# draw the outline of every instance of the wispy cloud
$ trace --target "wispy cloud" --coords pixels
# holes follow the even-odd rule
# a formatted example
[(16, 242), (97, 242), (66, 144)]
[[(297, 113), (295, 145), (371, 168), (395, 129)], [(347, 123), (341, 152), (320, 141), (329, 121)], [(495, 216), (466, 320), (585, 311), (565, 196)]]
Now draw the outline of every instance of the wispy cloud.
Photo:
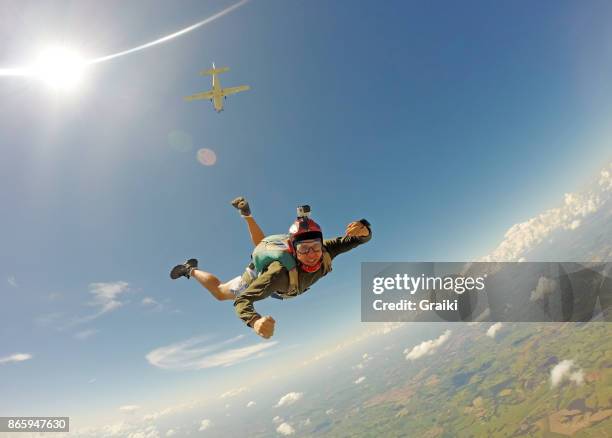
[(252, 407), (256, 405), (256, 402), (254, 401), (249, 401), (246, 406), (248, 408)]
[(202, 402), (195, 401), (191, 401), (193, 402), (184, 403), (168, 407), (156, 412), (150, 413), (143, 416), (143, 420), (148, 421), (153, 421), (158, 419), (162, 417), (187, 411), (196, 408)]
[(35, 323), (39, 325), (44, 327), (60, 325), (59, 324), (65, 317), (64, 313), (56, 312), (52, 313), (41, 315), (35, 318)]
[(140, 406), (136, 405), (124, 405), (119, 408), (120, 411), (127, 413), (132, 413), (140, 409)]
[(163, 305), (161, 304), (151, 297), (146, 297), (141, 301), (141, 305), (155, 311), (159, 311), (163, 310)]
[(244, 392), (245, 392), (249, 391), (247, 387), (242, 387), (234, 389), (233, 389), (223, 393), (220, 396), (221, 399), (234, 397)]
[(156, 349), (147, 354), (146, 358), (151, 364), (160, 368), (178, 370), (192, 370), (219, 367), (226, 367), (260, 356), (266, 350), (276, 345), (276, 341), (261, 342), (242, 347), (222, 349), (228, 345), (236, 342), (245, 337), (241, 335), (225, 341), (213, 344), (205, 344), (210, 339), (206, 336), (195, 337), (187, 340)]
[(89, 286), (90, 292), (93, 296), (93, 301), (89, 304), (100, 308), (100, 312), (101, 314), (113, 311), (124, 304), (119, 300), (120, 296), (129, 290), (129, 283), (122, 281), (116, 281), (118, 282), (102, 283), (91, 283)]
[(13, 287), (17, 288), (18, 286), (18, 284), (16, 280), (15, 276), (9, 276), (7, 280), (8, 284)]
[(294, 434), (295, 433), (295, 429), (289, 424), (290, 423), (284, 422), (277, 427), (277, 432), (285, 436)]
[(96, 313), (80, 317), (74, 318), (60, 329), (62, 330), (67, 329), (78, 325), (90, 322), (124, 305), (124, 302), (120, 301), (121, 295), (130, 291), (129, 283), (122, 281), (104, 283), (102, 282), (89, 284), (89, 291), (93, 296), (93, 300), (87, 304), (90, 306), (99, 308)]
[(563, 360), (553, 367), (550, 375), (551, 387), (555, 387), (562, 383), (564, 380), (568, 380), (578, 385), (582, 385), (584, 381), (584, 373), (582, 369), (576, 366), (573, 360), (569, 360), (565, 359), (567, 360)]
[(596, 212), (605, 203), (612, 193), (612, 162), (606, 167), (600, 172), (598, 180), (584, 191), (565, 194), (563, 203), (559, 207), (550, 209), (526, 221), (513, 225), (505, 234), (504, 239), (492, 253), (482, 259), (482, 261), (517, 261), (523, 259), (526, 254), (537, 245), (542, 242), (556, 230), (574, 230), (579, 227), (583, 219)]
[(434, 354), (440, 346), (444, 344), (450, 337), (451, 333), (451, 330), (447, 330), (436, 339), (432, 340), (424, 341), (420, 344), (414, 347), (408, 352), (408, 349), (404, 350), (404, 354), (406, 354), (406, 360), (415, 360), (424, 356)]
[(79, 340), (84, 340), (91, 337), (99, 332), (99, 330), (93, 329), (87, 329), (89, 330), (85, 330), (75, 333), (73, 337)]
[(360, 377), (353, 382), (356, 384), (360, 384), (367, 379), (366, 378), (365, 376), (364, 376), (362, 376)]
[(299, 392), (291, 392), (280, 398), (279, 402), (274, 406), (276, 407), (287, 406), (292, 404), (303, 398), (303, 393)]
[(486, 337), (487, 336), (494, 339), (498, 331), (502, 328), (503, 324), (501, 322), (497, 322), (489, 327), (486, 333)]
[(33, 356), (31, 354), (23, 353), (18, 353), (8, 356), (0, 358), (0, 365), (4, 364), (21, 362), (32, 359)]

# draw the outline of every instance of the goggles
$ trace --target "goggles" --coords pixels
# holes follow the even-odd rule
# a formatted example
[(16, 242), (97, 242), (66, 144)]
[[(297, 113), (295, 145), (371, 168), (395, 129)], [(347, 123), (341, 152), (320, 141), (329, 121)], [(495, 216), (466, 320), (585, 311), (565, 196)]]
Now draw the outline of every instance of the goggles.
[(296, 252), (301, 255), (305, 255), (311, 252), (318, 253), (322, 251), (322, 242), (318, 241), (307, 241), (299, 242), (296, 246)]

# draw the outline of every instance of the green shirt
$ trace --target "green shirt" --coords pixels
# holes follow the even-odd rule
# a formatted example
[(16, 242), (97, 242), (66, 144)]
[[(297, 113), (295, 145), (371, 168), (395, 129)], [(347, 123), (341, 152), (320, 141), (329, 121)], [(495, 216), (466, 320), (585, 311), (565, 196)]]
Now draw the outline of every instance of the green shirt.
[[(287, 298), (296, 296), (304, 292), (314, 283), (325, 275), (322, 267), (318, 270), (311, 273), (303, 271), (298, 266), (298, 291), (291, 294), (289, 292), (289, 275), (287, 269), (282, 266), (280, 262), (276, 261), (270, 264), (267, 269), (256, 278), (240, 295), (234, 302), (234, 306), (237, 314), (245, 323), (249, 324), (260, 316), (254, 309), (254, 302), (264, 299), (268, 297), (275, 292), (282, 297)], [(338, 255), (348, 251), (370, 240), (372, 234), (370, 229), (370, 235), (363, 237), (349, 237), (345, 236), (332, 239), (324, 240), (324, 248), (330, 255), (332, 259)]]

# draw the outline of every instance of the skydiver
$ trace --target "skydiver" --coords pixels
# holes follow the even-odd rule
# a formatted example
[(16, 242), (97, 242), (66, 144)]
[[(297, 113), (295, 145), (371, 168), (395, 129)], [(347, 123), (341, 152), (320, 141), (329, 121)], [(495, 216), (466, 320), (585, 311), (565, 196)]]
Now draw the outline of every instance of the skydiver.
[[(295, 297), (308, 290), (310, 286), (331, 271), (331, 260), (340, 254), (371, 240), (371, 225), (364, 219), (349, 223), (346, 228), (345, 235), (337, 238), (324, 240), (321, 229), (317, 223), (309, 217), (310, 206), (298, 207), (298, 218), (290, 227), (289, 234), (266, 237), (253, 217), (247, 200), (240, 196), (231, 202), (246, 222), (252, 242), (256, 249), (253, 253), (252, 260), (242, 275), (223, 284), (215, 275), (199, 269), (197, 259), (191, 259), (174, 267), (169, 274), (172, 279), (193, 277), (219, 301), (232, 300), (238, 316), (261, 337), (268, 339), (274, 334), (275, 320), (270, 316), (262, 316), (255, 311), (253, 303), (271, 296), (280, 299)], [(280, 246), (286, 248), (286, 251), (273, 251)], [(282, 237), (282, 241), (277, 240)]]

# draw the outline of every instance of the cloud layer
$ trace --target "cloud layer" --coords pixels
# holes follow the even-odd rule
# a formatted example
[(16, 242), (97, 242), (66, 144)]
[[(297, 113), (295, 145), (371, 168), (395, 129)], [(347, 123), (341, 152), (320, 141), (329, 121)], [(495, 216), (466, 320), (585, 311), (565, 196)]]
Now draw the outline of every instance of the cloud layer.
[(612, 196), (612, 162), (606, 167), (600, 172), (598, 180), (587, 189), (581, 192), (565, 194), (564, 201), (560, 207), (550, 209), (526, 221), (513, 225), (505, 234), (504, 239), (492, 253), (482, 259), (482, 261), (520, 261), (529, 251), (542, 242), (556, 230), (574, 230), (580, 226), (583, 219), (599, 210), (602, 205)]

